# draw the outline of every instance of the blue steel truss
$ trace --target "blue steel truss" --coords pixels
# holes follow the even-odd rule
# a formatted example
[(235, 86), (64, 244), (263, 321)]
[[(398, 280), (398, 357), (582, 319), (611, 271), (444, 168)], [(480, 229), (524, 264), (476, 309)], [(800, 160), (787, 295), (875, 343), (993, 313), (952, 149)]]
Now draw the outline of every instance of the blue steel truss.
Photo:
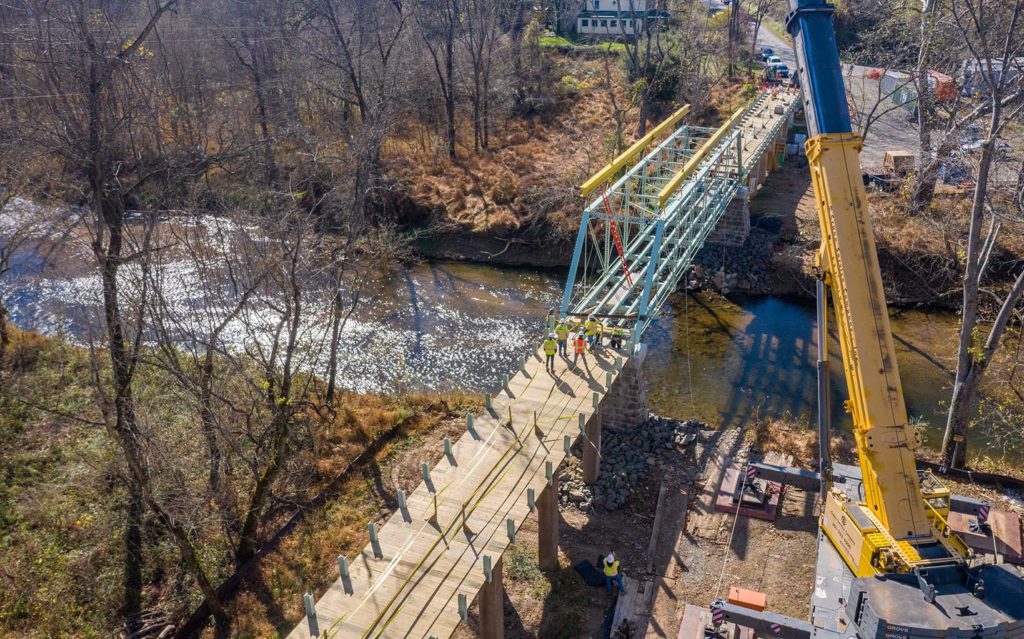
[[(790, 113), (800, 102), (794, 97), (766, 130), (748, 130), (747, 116), (758, 111), (770, 97), (765, 91), (752, 100), (743, 113), (718, 130), (683, 124), (591, 201), (584, 209), (558, 317), (580, 319), (594, 313), (608, 325), (631, 330), (634, 344), (675, 290), (704, 242), (744, 184), (747, 173), (769, 149)], [(667, 200), (658, 196), (670, 181), (698, 154), (704, 155)], [(617, 227), (628, 271), (628, 278), (613, 238), (612, 224)]]

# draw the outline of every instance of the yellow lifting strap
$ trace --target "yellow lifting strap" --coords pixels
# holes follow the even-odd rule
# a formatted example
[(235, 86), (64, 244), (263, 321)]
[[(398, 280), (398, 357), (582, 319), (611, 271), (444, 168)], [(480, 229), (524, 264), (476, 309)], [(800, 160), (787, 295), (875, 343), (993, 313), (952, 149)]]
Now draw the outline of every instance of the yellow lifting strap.
[(717, 146), (719, 142), (736, 124), (740, 122), (747, 111), (748, 107), (746, 106), (736, 111), (725, 124), (720, 127), (697, 151), (687, 162), (684, 166), (665, 186), (658, 194), (659, 207), (663, 207), (671, 195), (676, 191), (686, 178), (693, 173), (709, 153)]
[(685, 105), (676, 111), (639, 140), (632, 145), (582, 185), (580, 193), (581, 197), (585, 197), (592, 192), (633, 159), (656, 139), (672, 127), (690, 111), (690, 105)]

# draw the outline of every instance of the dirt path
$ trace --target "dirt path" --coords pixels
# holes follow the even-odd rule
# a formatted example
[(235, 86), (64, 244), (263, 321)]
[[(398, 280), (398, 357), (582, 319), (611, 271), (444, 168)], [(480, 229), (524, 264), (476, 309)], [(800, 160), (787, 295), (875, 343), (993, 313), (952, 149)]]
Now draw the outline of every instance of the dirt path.
[[(817, 521), (813, 511), (813, 497), (792, 489), (784, 498), (781, 517), (774, 523), (740, 518), (730, 545), (734, 516), (714, 511), (712, 504), (728, 460), (745, 457), (747, 441), (739, 429), (722, 431), (702, 430), (692, 444), (665, 455), (640, 486), (633, 487), (628, 507), (614, 512), (581, 511), (572, 505), (561, 508), (560, 570), (546, 575), (536, 567), (536, 524), (529, 519), (515, 544), (505, 556), (506, 636), (510, 639), (530, 637), (603, 637), (603, 623), (613, 601), (603, 588), (586, 586), (571, 566), (583, 559), (592, 561), (614, 549), (628, 577), (653, 583), (654, 592), (647, 638), (676, 638), (685, 604), (705, 606), (735, 585), (767, 593), (770, 610), (806, 619), (813, 581)], [(664, 512), (655, 557), (649, 571), (647, 559), (659, 490), (664, 484), (666, 493), (662, 505)], [(462, 625), (454, 636), (465, 639), (475, 636), (474, 609), (469, 623)], [(729, 561), (723, 578), (721, 569), (726, 556)]]

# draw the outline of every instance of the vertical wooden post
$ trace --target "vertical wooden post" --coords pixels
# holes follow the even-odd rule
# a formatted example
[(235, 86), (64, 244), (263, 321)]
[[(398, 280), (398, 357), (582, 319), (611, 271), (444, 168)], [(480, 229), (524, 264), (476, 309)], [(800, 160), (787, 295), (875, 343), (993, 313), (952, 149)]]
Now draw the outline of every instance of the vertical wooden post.
[(558, 566), (559, 521), (558, 494), (559, 473), (555, 472), (549, 482), (542, 491), (537, 502), (538, 522), (538, 565), (543, 570), (557, 570)]
[(479, 593), (480, 631), (480, 639), (504, 639), (504, 621), (503, 616), (504, 594), (502, 560), (498, 559), (491, 569), (491, 581), (485, 581)]
[(583, 478), (586, 483), (595, 483), (600, 475), (600, 457), (602, 422), (601, 408), (598, 408), (586, 423), (585, 430), (585, 437), (582, 443), (583, 449)]

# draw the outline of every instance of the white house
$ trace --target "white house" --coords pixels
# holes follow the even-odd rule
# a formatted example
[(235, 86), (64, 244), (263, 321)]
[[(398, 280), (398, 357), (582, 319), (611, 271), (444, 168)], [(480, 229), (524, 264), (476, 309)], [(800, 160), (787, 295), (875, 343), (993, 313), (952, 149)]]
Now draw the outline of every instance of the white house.
[(656, 0), (584, 0), (583, 10), (576, 16), (576, 30), (578, 34), (609, 37), (624, 36), (633, 36), (643, 32), (646, 22), (664, 18), (666, 14), (658, 12), (654, 7)]

